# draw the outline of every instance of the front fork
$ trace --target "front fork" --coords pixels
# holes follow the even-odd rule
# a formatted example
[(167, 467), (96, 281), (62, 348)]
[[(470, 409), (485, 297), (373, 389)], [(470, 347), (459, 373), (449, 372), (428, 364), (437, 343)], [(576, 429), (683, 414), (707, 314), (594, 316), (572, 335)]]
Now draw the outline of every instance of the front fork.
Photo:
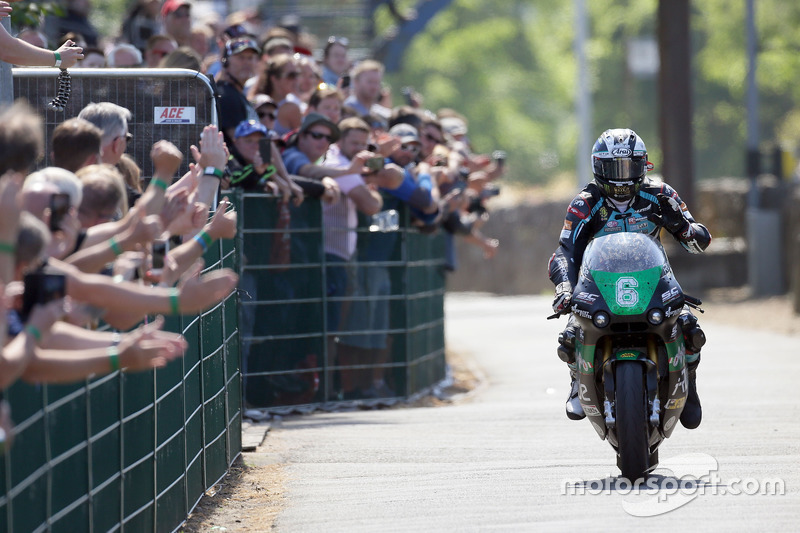
[[(665, 344), (667, 361), (659, 369), (659, 344), (657, 335), (648, 335), (645, 349), (614, 347), (610, 336), (601, 337), (596, 344), (584, 343), (583, 333), (579, 330), (576, 340), (576, 359), (579, 375), (579, 397), (585, 413), (600, 437), (605, 440), (609, 429), (616, 427), (614, 363), (619, 360), (637, 360), (645, 364), (650, 426), (657, 428), (665, 438), (670, 436), (684, 406), (687, 392), (687, 379), (683, 338), (681, 334)], [(666, 378), (666, 403), (662, 405), (659, 383)], [(602, 389), (598, 386), (597, 372), (603, 372)], [(666, 368), (666, 376), (662, 375)]]

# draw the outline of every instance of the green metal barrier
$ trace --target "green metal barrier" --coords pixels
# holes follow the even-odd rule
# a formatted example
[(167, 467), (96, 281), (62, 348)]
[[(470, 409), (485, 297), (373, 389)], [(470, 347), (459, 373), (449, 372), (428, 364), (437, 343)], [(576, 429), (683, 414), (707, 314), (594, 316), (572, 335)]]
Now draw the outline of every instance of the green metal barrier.
[[(289, 209), (289, 227), (279, 228), (280, 213), (278, 201), (269, 195), (239, 192), (236, 200), (239, 206), (239, 246), (242, 251), (241, 278), (241, 325), (245, 403), (246, 407), (277, 412), (326, 407), (341, 401), (384, 402), (407, 398), (440, 382), (445, 376), (443, 303), (445, 287), (443, 235), (422, 234), (408, 225), (409, 215), (403, 206), (386, 203), (400, 212), (400, 229), (385, 233), (370, 231), (365, 220), (358, 229), (358, 251), (353, 261), (332, 265), (323, 252), (323, 227), (320, 202), (311, 199)], [(329, 297), (330, 266), (343, 266), (347, 273), (348, 291), (345, 296)], [(290, 254), (280, 253), (282, 245), (289, 243)], [(340, 311), (332, 315), (326, 311), (333, 306)], [(340, 323), (333, 328), (332, 317)]]
[[(182, 333), (190, 345), (184, 357), (159, 370), (133, 374), (117, 372), (69, 386), (14, 384), (6, 392), (17, 431), (13, 448), (0, 458), (0, 531), (17, 532), (46, 531), (176, 531), (209, 488), (218, 482), (241, 451), (241, 385), (237, 293), (233, 293), (217, 306), (198, 316), (170, 317), (164, 329)], [(129, 128), (136, 138), (131, 148), (149, 176), (149, 149), (156, 140), (167, 137), (188, 155), (189, 144), (196, 144), (204, 125), (216, 122), (216, 113), (207, 79), (189, 71), (132, 69), (74, 70), (72, 96), (65, 113), (45, 111), (44, 105), (55, 95), (55, 69), (14, 69), (15, 94), (26, 98), (44, 116), (48, 141), (53, 128), (92, 101), (111, 101), (129, 108), (134, 115)], [(239, 268), (233, 240), (212, 245), (205, 257), (207, 268)], [(192, 108), (195, 117), (192, 123), (154, 124), (156, 107)]]
[[(189, 344), (185, 356), (162, 369), (132, 374), (117, 372), (75, 385), (31, 385), (17, 382), (5, 392), (17, 427), (14, 445), (0, 460), (0, 529), (11, 532), (46, 531), (173, 531), (181, 524), (209, 487), (218, 482), (241, 451), (241, 377), (239, 371), (237, 300), (235, 292), (218, 305), (199, 316), (171, 317), (164, 329), (182, 332)], [(222, 266), (234, 267), (233, 242), (222, 243), (211, 249), (205, 259), (216, 268)]]

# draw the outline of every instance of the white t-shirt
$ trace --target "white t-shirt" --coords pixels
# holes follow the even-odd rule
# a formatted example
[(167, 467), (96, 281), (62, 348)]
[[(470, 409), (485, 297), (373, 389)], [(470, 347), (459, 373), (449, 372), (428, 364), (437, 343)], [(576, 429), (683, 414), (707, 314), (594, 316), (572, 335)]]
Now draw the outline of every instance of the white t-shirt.
[[(356, 205), (348, 197), (348, 193), (358, 186), (366, 184), (360, 174), (349, 174), (334, 178), (342, 191), (342, 196), (339, 202), (335, 204), (323, 204), (323, 209), (325, 252), (333, 254), (346, 260), (350, 260), (356, 251), (357, 239), (356, 227), (358, 222)], [(325, 157), (325, 165), (335, 168), (348, 168), (352, 162), (339, 152), (339, 146), (333, 144), (329, 149)]]

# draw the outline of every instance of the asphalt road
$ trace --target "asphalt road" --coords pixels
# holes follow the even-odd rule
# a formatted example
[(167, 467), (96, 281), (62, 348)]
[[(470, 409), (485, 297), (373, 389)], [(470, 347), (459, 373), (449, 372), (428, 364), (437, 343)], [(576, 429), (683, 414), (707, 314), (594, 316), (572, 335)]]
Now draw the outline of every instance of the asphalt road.
[(286, 464), (285, 507), (275, 522), (278, 531), (390, 532), (395, 531), (624, 531), (674, 531), (684, 527), (696, 531), (797, 531), (800, 518), (800, 371), (800, 338), (722, 326), (706, 316), (700, 320), (709, 338), (697, 376), (704, 410), (704, 423), (695, 431), (678, 427), (660, 449), (662, 466), (649, 485), (636, 490), (619, 480), (612, 448), (598, 437), (587, 421), (572, 422), (565, 417), (563, 405), (568, 389), (568, 372), (555, 355), (556, 335), (566, 321), (546, 321), (550, 299), (538, 297), (496, 297), (456, 294), (446, 300), (446, 334), (449, 348), (468, 355), (484, 373), (487, 383), (470, 400), (446, 407), (346, 412), (287, 418), (273, 429), (267, 442), (276, 437), (283, 443), (280, 456), (271, 458)]

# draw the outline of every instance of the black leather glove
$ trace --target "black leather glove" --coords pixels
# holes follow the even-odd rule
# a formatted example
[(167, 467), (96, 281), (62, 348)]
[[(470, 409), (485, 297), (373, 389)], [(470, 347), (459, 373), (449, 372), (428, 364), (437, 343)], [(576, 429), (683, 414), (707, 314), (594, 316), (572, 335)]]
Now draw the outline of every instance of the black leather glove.
[(671, 234), (683, 234), (691, 224), (684, 216), (679, 203), (673, 197), (662, 194), (657, 195), (659, 203), (661, 215), (654, 214), (648, 217), (650, 220), (666, 228)]
[(566, 314), (569, 310), (571, 302), (572, 286), (568, 281), (566, 281), (556, 285), (555, 296), (552, 306), (553, 311), (557, 314)]

